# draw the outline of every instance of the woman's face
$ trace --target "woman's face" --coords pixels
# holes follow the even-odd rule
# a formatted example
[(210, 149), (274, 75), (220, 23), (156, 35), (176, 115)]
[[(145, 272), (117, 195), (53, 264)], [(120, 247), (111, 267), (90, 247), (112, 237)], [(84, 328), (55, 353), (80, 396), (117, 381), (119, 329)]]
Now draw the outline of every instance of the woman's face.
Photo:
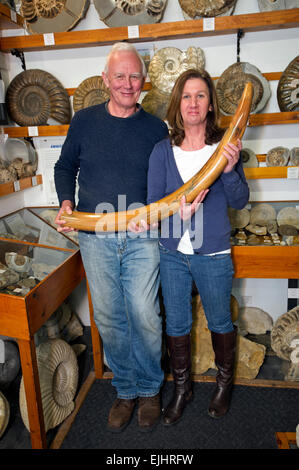
[(207, 112), (213, 109), (210, 103), (210, 99), (208, 87), (205, 81), (199, 78), (193, 78), (188, 80), (187, 80), (184, 86), (182, 95), (181, 100), (180, 109), (184, 125), (184, 127), (197, 126), (206, 123)]

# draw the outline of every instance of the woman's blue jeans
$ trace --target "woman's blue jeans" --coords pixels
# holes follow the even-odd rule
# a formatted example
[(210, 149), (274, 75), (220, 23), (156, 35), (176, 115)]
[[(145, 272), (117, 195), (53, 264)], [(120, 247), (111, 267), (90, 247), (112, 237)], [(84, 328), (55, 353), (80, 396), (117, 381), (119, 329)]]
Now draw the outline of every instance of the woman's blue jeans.
[(233, 275), (233, 267), (230, 254), (220, 254), (211, 256), (197, 255), (199, 254), (186, 255), (178, 251), (170, 251), (160, 244), (160, 271), (162, 291), (166, 314), (166, 333), (170, 336), (183, 336), (187, 334), (191, 331), (192, 323), (192, 310), (191, 301), (192, 285), (194, 281), (200, 295), (207, 320), (209, 330), (218, 333), (227, 333), (233, 331), (233, 325), (231, 319), (230, 305)]
[(113, 373), (112, 385), (116, 386), (118, 398), (131, 399), (139, 396), (148, 397), (156, 395), (159, 391), (164, 377), (161, 367), (161, 352), (162, 322), (159, 310), (158, 292), (160, 279), (159, 274), (159, 251), (157, 238), (143, 237), (123, 232), (103, 235), (83, 232), (79, 232), (79, 243), (83, 262), (91, 294), (94, 312), (94, 319), (101, 337), (107, 362)]

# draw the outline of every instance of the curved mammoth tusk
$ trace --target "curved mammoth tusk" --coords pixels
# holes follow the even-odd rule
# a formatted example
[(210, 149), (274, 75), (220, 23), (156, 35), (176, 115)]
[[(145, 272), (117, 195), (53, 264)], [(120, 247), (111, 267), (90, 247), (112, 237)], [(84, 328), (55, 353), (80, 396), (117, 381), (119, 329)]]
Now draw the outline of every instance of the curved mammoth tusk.
[(64, 212), (61, 215), (61, 219), (66, 221), (65, 226), (80, 230), (103, 232), (125, 231), (130, 221), (137, 223), (144, 219), (149, 225), (172, 215), (179, 210), (181, 197), (185, 196), (188, 203), (192, 202), (202, 189), (207, 189), (215, 181), (222, 172), (227, 163), (227, 159), (223, 154), (223, 147), (229, 143), (235, 143), (243, 136), (250, 111), (253, 91), (252, 83), (248, 82), (245, 87), (237, 108), (228, 128), (222, 138), (213, 154), (201, 170), (182, 186), (174, 192), (158, 201), (136, 209), (127, 211), (106, 213), (92, 213), (73, 211), (71, 215)]

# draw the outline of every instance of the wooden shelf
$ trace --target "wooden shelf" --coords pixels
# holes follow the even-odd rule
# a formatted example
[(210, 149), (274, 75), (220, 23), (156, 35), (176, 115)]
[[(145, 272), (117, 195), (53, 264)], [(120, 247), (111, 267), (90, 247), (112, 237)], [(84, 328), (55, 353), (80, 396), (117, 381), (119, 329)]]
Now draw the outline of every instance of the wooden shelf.
[(277, 167), (266, 167), (248, 168), (244, 168), (244, 172), (246, 177), (246, 179), (260, 179), (283, 178), (291, 178), (288, 174), (288, 169), (291, 168), (295, 168), (298, 170), (293, 172), (295, 173), (293, 174), (297, 173), (297, 179), (299, 176), (299, 167), (283, 166), (285, 167), (279, 166)]
[(8, 52), (13, 49), (17, 49), (23, 51), (29, 51), (44, 50), (80, 47), (87, 47), (111, 44), (118, 41), (127, 40), (131, 42), (143, 42), (168, 39), (172, 39), (230, 34), (235, 34), (240, 29), (247, 32), (299, 27), (299, 8), (294, 8), (289, 10), (265, 12), (237, 15), (219, 17), (215, 17), (215, 29), (211, 31), (204, 30), (203, 19), (150, 24), (148, 25), (139, 25), (139, 38), (129, 38), (128, 31), (128, 27), (105, 28), (101, 29), (74, 31), (54, 33), (54, 40), (55, 44), (45, 46), (43, 34), (35, 34), (24, 36), (4, 37), (0, 39), (0, 49), (4, 52)]
[[(17, 182), (7, 182), (9, 183), (0, 184), (0, 197), (17, 192), (22, 191), (22, 190), (42, 184), (42, 175), (38, 175), (31, 177), (27, 177), (16, 181), (19, 183), (19, 189), (15, 189), (15, 183)], [(35, 180), (32, 179), (35, 178)]]
[(234, 277), (237, 278), (259, 278), (298, 279), (299, 267), (299, 246), (232, 246), (232, 255), (235, 272)]
[(24, 26), (24, 21), (23, 17), (18, 14), (7, 6), (1, 3), (0, 4), (0, 29), (11, 29), (20, 28)]

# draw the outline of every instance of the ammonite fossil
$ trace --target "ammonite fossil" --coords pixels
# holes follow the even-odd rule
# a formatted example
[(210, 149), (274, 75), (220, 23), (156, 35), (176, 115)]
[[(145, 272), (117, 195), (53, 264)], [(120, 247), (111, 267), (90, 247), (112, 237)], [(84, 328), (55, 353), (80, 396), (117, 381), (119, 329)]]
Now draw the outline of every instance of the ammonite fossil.
[(223, 15), (231, 14), (236, 4), (236, 0), (179, 0), (179, 3), (182, 9), (184, 15), (186, 19), (194, 19), (197, 17), (213, 17)]
[(277, 91), (277, 98), (280, 111), (295, 111), (299, 110), (299, 55), (294, 59), (293, 59), (283, 72), (278, 84)]
[(189, 69), (203, 69), (205, 63), (203, 51), (199, 48), (193, 47), (189, 47), (186, 52), (182, 52), (180, 49), (173, 47), (167, 47), (159, 50), (154, 56), (150, 63), (148, 72), (152, 85), (165, 93), (171, 93), (172, 89), (177, 78), (185, 71)]
[(149, 91), (148, 91), (143, 99), (141, 104), (145, 111), (156, 116), (165, 121), (168, 106), (170, 97), (170, 93), (165, 93), (155, 87), (154, 87)]
[(290, 207), (285, 207), (279, 210), (277, 216), (277, 222), (279, 226), (282, 225), (291, 225), (299, 229), (299, 209), (295, 207), (289, 206)]
[(161, 20), (168, 0), (94, 0), (95, 7), (98, 12), (101, 21), (102, 21), (107, 25), (111, 27), (136, 25), (141, 24), (148, 24), (158, 22)]
[(50, 117), (63, 124), (69, 124), (71, 117), (71, 110), (69, 97), (65, 89), (59, 81), (52, 75), (45, 71), (37, 69), (31, 69), (22, 72), (15, 77), (8, 86), (6, 94), (6, 101), (9, 113), (13, 121), (22, 126), (34, 126), (45, 125)]
[(231, 142), (234, 143), (241, 139), (245, 131), (251, 105), (252, 95), (252, 87), (251, 83), (247, 83), (235, 114), (231, 120), (229, 126), (226, 131), (213, 154), (200, 171), (199, 171), (188, 181), (174, 192), (155, 202), (137, 209), (125, 211), (108, 213), (93, 213), (73, 211), (72, 214), (62, 213), (60, 220), (65, 223), (65, 226), (75, 228), (79, 230), (84, 230), (100, 232), (110, 232), (127, 230), (130, 222), (134, 222), (138, 224), (143, 220), (150, 224), (157, 222), (171, 216), (179, 210), (181, 199), (184, 195), (187, 203), (192, 202), (201, 190), (207, 189), (219, 177), (227, 163), (227, 159), (223, 153), (224, 146)]
[(253, 86), (253, 98), (252, 102), (251, 113), (256, 113), (262, 110), (265, 106), (271, 95), (270, 87), (268, 82), (257, 68), (251, 64), (246, 62), (240, 62), (231, 65), (221, 75), (217, 82), (216, 88), (219, 105), (222, 113), (226, 115), (230, 115), (234, 114), (239, 100), (246, 83), (251, 82)]
[(9, 421), (10, 413), (10, 408), (9, 403), (3, 394), (0, 391), (0, 438), (1, 438), (5, 431), (7, 427)]
[(260, 12), (261, 11), (268, 11), (277, 10), (290, 9), (294, 8), (299, 7), (299, 0), (258, 0), (258, 4)]
[(255, 152), (248, 148), (243, 148), (241, 151), (241, 156), (243, 167), (257, 167), (259, 166), (257, 158)]
[(41, 34), (46, 33), (67, 31), (73, 28), (85, 15), (90, 3), (90, 0), (21, 0), (21, 5), (20, 12), (27, 22), (28, 31), (31, 33), (36, 33)]
[(271, 167), (274, 166), (287, 166), (289, 158), (290, 152), (288, 148), (280, 146), (273, 148), (267, 152), (266, 159), (266, 165)]
[(299, 147), (295, 147), (291, 149), (290, 154), (290, 165), (293, 166), (299, 166)]
[[(59, 425), (74, 409), (74, 399), (78, 384), (78, 365), (76, 355), (71, 346), (63, 340), (59, 339), (53, 339), (39, 345), (36, 349), (39, 377), (44, 418), (45, 426), (46, 431)], [(19, 398), (21, 415), (26, 428), (29, 430), (29, 423), (23, 377), (20, 386)]]
[(268, 222), (273, 221), (271, 220), (276, 220), (276, 212), (274, 208), (271, 204), (265, 203), (261, 203), (256, 205), (251, 209), (250, 214), (250, 224), (255, 225), (266, 226)]
[(231, 207), (228, 207), (228, 214), (232, 230), (233, 229), (238, 228), (242, 228), (246, 227), (249, 223), (250, 219), (250, 213), (248, 209), (244, 208), (240, 210), (235, 209)]
[(297, 306), (290, 310), (279, 317), (275, 323), (272, 329), (271, 334), (271, 347), (281, 359), (289, 360), (294, 347), (291, 346), (293, 340), (299, 339), (299, 306)]
[(109, 89), (106, 86), (101, 76), (94, 76), (84, 80), (76, 89), (73, 96), (73, 107), (75, 112), (81, 109), (94, 105), (102, 103), (108, 100), (110, 95)]

